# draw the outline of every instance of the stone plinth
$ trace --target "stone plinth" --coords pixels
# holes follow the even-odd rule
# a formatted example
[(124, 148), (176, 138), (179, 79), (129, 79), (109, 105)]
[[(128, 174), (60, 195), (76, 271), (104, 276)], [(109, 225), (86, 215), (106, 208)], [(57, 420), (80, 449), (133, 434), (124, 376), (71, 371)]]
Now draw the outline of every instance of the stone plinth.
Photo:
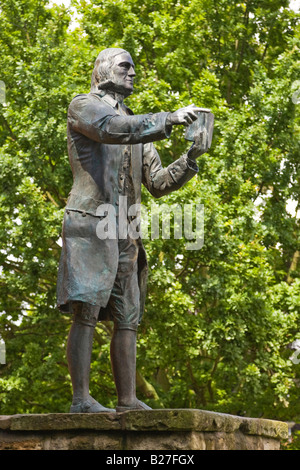
[(241, 417), (195, 409), (160, 409), (143, 411), (128, 411), (124, 413), (76, 414), (35, 414), (0, 416), (0, 450), (111, 450), (261, 450), (279, 450), (281, 441), (288, 438), (288, 425), (282, 422), (271, 420)]

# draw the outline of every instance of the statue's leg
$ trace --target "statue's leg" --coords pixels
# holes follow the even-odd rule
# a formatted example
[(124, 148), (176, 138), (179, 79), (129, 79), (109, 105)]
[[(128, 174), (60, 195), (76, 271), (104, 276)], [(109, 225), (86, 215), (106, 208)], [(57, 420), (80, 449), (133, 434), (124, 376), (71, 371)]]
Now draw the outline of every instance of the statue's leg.
[(111, 359), (112, 369), (118, 397), (118, 405), (125, 405), (129, 406), (134, 405), (136, 398), (136, 381), (135, 377), (136, 373), (136, 331), (125, 329), (116, 329), (115, 327), (111, 341)]
[(150, 410), (151, 408), (144, 403), (137, 399), (136, 394), (136, 338), (137, 332), (132, 329), (119, 329), (115, 326), (111, 342), (111, 359), (112, 369), (118, 397), (118, 405), (115, 410), (118, 412), (134, 409), (146, 409)]
[(78, 412), (91, 413), (111, 411), (116, 410), (105, 408), (89, 395), (90, 366), (94, 331), (97, 321), (97, 317), (90, 314), (85, 304), (79, 303), (75, 303), (73, 310), (73, 322), (69, 333), (67, 347), (67, 358), (69, 370), (71, 376), (73, 391), (73, 399), (70, 413)]
[(136, 342), (140, 311), (140, 293), (138, 281), (138, 268), (137, 264), (139, 248), (136, 240), (129, 239), (119, 240), (119, 263), (117, 273), (109, 302), (109, 306), (114, 322), (114, 329), (111, 341), (111, 349), (110, 349), (112, 369), (118, 397), (118, 405), (115, 411), (124, 411), (130, 409), (151, 409), (136, 398)]

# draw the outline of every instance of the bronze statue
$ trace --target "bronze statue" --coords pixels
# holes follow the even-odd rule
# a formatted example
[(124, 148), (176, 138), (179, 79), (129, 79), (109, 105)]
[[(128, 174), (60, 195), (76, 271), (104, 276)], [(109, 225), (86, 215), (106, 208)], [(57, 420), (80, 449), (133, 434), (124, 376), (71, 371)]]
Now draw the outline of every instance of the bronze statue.
[(162, 112), (154, 114), (135, 115), (123, 102), (132, 93), (135, 74), (134, 63), (129, 53), (123, 49), (111, 48), (100, 52), (93, 70), (90, 93), (78, 95), (71, 102), (68, 112), (67, 127), (69, 159), (73, 174), (73, 186), (68, 198), (63, 223), (62, 237), (63, 243), (57, 282), (57, 308), (74, 316), (68, 339), (67, 356), (73, 389), (73, 400), (70, 412), (97, 412), (116, 411), (102, 406), (89, 394), (90, 363), (94, 329), (98, 321), (111, 320), (115, 323), (111, 343), (111, 364), (118, 397), (117, 412), (135, 409), (151, 409), (136, 397), (136, 334), (143, 313), (147, 275), (147, 261), (141, 238), (133, 239), (129, 237), (97, 237), (97, 225), (103, 216), (96, 211), (100, 205), (111, 204), (116, 210), (118, 228), (118, 207), (120, 196), (126, 197), (129, 205), (141, 203), (141, 184), (145, 185), (152, 195), (158, 198), (180, 188), (196, 174), (198, 169), (195, 159), (207, 151), (208, 145), (202, 134), (198, 135), (188, 152), (166, 168), (162, 167), (159, 156), (153, 145), (154, 141), (168, 138), (174, 125), (188, 126), (197, 119), (199, 112), (210, 111), (191, 105), (173, 112)]

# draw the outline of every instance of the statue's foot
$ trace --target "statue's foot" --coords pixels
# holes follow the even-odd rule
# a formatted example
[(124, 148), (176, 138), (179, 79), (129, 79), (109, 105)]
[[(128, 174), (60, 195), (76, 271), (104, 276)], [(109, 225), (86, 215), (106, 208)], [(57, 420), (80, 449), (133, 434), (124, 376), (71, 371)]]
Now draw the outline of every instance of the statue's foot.
[(140, 400), (136, 399), (135, 403), (129, 406), (117, 406), (116, 409), (117, 412), (122, 412), (132, 410), (151, 410), (151, 408)]
[(80, 402), (76, 404), (72, 404), (70, 408), (70, 413), (97, 413), (110, 412), (114, 412), (117, 410), (113, 409), (107, 408), (98, 403), (96, 400), (91, 397), (89, 397), (89, 398)]

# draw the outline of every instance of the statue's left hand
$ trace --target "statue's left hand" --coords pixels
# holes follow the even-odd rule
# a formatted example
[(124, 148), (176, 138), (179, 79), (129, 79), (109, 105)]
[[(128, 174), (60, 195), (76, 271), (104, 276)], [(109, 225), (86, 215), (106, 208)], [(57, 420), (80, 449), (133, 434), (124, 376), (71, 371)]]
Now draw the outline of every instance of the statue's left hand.
[(204, 128), (199, 134), (195, 136), (195, 140), (191, 147), (190, 148), (187, 153), (188, 158), (194, 160), (198, 157), (207, 152), (208, 148), (208, 138), (206, 129)]

